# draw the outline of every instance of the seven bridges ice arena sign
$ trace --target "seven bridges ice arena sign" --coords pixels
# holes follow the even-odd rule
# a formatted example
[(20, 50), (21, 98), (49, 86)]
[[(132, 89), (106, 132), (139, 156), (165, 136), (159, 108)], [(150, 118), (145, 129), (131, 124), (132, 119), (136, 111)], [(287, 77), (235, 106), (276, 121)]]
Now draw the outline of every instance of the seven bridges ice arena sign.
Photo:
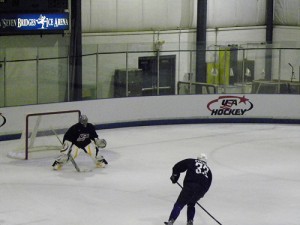
[(45, 14), (4, 14), (0, 15), (0, 32), (12, 32), (33, 31), (61, 31), (69, 29), (69, 13), (47, 13)]

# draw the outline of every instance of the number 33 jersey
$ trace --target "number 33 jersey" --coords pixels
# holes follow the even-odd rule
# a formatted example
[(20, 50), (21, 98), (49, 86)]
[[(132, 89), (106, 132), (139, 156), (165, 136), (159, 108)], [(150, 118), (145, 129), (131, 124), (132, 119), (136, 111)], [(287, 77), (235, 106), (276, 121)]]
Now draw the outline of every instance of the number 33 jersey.
[(173, 174), (178, 174), (182, 173), (186, 171), (186, 173), (183, 184), (192, 183), (200, 185), (203, 189), (204, 192), (207, 192), (210, 187), (212, 180), (212, 173), (206, 162), (198, 159), (194, 159), (190, 158), (189, 159), (185, 159), (175, 164), (173, 168)]

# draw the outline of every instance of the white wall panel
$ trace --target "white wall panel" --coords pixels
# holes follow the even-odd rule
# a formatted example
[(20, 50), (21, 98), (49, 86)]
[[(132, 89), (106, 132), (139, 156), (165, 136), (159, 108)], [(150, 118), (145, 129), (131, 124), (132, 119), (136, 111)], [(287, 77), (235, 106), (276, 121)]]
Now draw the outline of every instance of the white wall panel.
[[(191, 23), (190, 15), (191, 5), (193, 5), (193, 0), (185, 1), (187, 0), (112, 0), (87, 0), (82, 2), (82, 26), (83, 32), (93, 32), (97, 33), (100, 32), (131, 31), (160, 30), (173, 29), (179, 27), (185, 27)], [(183, 4), (186, 7), (182, 7)]]
[(97, 32), (101, 31), (102, 32), (115, 31), (117, 27), (117, 10), (116, 12), (117, 5), (117, 1), (115, 0), (100, 0), (102, 1), (96, 0), (91, 0), (91, 24), (90, 29), (83, 29), (84, 31), (82, 32)]
[(300, 42), (299, 44), (300, 36), (300, 27), (284, 26), (275, 26), (274, 29), (273, 34), (274, 38), (273, 39), (274, 43), (281, 43), (281, 47), (290, 47), (288, 48), (295, 47), (300, 48)]
[(160, 28), (163, 29), (167, 29), (168, 25), (168, 6), (167, 1), (155, 0), (148, 1), (146, 0), (144, 1), (143, 2), (144, 10), (143, 14), (144, 20), (144, 25), (147, 31), (148, 30), (156, 30)]
[(189, 0), (183, 1), (185, 0), (168, 0), (167, 3), (168, 3), (167, 8), (168, 15), (167, 20), (168, 26), (172, 26), (170, 27), (175, 28), (182, 26), (184, 27), (188, 27), (187, 26), (185, 19), (186, 16), (185, 13), (189, 14), (190, 12), (190, 10), (186, 11), (184, 6), (187, 5), (189, 9)]
[[(161, 30), (168, 30), (180, 28), (196, 28), (197, 24), (197, 0), (110, 0), (90, 0), (82, 2), (82, 7), (83, 11), (82, 15), (83, 25), (83, 32), (89, 32), (130, 31)], [(250, 26), (261, 25), (265, 24), (265, 18), (266, 0), (208, 0), (207, 24), (208, 28), (223, 27)]]
[[(256, 43), (264, 42), (265, 38), (265, 28), (263, 27), (253, 27), (250, 29), (222, 29), (218, 30), (217, 35), (217, 39), (218, 43), (217, 44), (225, 45), (229, 44), (233, 44)], [(211, 41), (209, 40), (208, 40), (206, 41)]]
[(208, 3), (207, 25), (209, 28), (222, 27), (229, 27), (246, 26), (263, 25), (265, 21), (265, 10), (266, 0), (225, 0), (227, 1), (221, 0), (209, 0)]
[(185, 27), (192, 27), (195, 16), (195, 11), (194, 11), (196, 3), (194, 0), (183, 0), (175, 7), (180, 7), (181, 9), (181, 16), (180, 27), (184, 28)]
[(117, 20), (116, 29), (118, 30), (129, 31), (142, 30), (143, 28), (143, 2), (139, 0), (117, 0)]
[[(78, 102), (71, 102), (15, 107), (2, 108), (1, 113), (6, 119), (6, 124), (0, 128), (0, 136), (4, 135), (17, 133), (22, 131), (24, 124), (24, 119), (26, 114), (31, 113), (55, 111), (79, 109), (89, 117), (89, 121), (95, 124), (101, 124), (135, 122), (144, 121), (189, 119), (221, 119), (252, 119), (256, 118), (271, 119), (295, 119), (299, 120), (300, 105), (296, 103), (300, 100), (298, 95), (257, 95), (253, 94), (243, 95), (235, 95), (230, 96), (244, 97), (250, 101), (254, 107), (249, 111), (242, 115), (212, 115), (212, 111), (208, 110), (207, 106), (212, 100), (223, 101), (219, 97), (227, 95), (190, 95), (137, 97), (108, 99), (95, 100)], [(48, 129), (57, 126), (57, 122), (62, 127), (67, 125), (66, 121), (52, 121), (50, 125), (46, 120), (45, 125)], [(246, 105), (239, 103), (236, 108), (239, 109)]]
[(237, 9), (237, 13), (236, 22), (239, 26), (250, 26), (254, 25), (256, 26), (263, 25), (266, 23), (265, 22), (266, 0), (236, 0)]
[(209, 28), (218, 27), (223, 27), (228, 26), (233, 24), (232, 20), (235, 20), (236, 16), (236, 9), (235, 0), (228, 0), (224, 1), (212, 0), (213, 1), (208, 1), (208, 7), (207, 5), (208, 10), (207, 17), (207, 25)]
[[(83, 32), (91, 32), (98, 33), (107, 32), (123, 31), (170, 30), (179, 28), (184, 29), (196, 28), (197, 24), (197, 0), (86, 0), (82, 2), (82, 12)], [(208, 0), (207, 24), (208, 28), (234, 27), (253, 26), (258, 26), (265, 25), (266, 0)], [(298, 26), (300, 23), (300, 0), (275, 0), (274, 9), (274, 23), (280, 25), (289, 25)]]
[(300, 24), (300, 1), (298, 0), (275, 0), (274, 9), (275, 7), (274, 18), (274, 23), (278, 25), (288, 25), (299, 26)]
[(92, 19), (91, 10), (91, 0), (84, 0), (86, 1), (82, 1), (82, 16), (81, 14), (82, 20), (82, 28), (83, 32), (85, 32), (89, 30), (91, 25), (91, 17)]

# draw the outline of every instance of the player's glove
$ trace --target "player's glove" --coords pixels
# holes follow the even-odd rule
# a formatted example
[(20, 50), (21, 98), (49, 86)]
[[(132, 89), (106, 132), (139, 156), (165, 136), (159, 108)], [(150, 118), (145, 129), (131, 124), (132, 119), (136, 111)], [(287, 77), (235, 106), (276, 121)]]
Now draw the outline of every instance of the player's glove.
[(174, 185), (178, 180), (179, 178), (179, 174), (172, 174), (172, 177), (171, 175), (170, 179)]

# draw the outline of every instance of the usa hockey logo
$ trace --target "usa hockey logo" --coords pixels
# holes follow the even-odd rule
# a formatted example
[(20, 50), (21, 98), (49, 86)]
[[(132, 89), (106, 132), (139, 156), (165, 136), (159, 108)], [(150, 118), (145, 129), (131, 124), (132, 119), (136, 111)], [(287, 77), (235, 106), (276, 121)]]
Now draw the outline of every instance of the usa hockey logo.
[(1, 114), (3, 113), (0, 113), (0, 127), (4, 126), (6, 122), (6, 118)]
[(249, 111), (253, 108), (253, 104), (249, 99), (244, 96), (243, 97), (233, 96), (220, 96), (219, 98), (211, 101), (207, 104), (207, 108), (211, 113), (212, 116), (226, 116), (230, 115), (239, 116), (245, 115), (245, 113)]

